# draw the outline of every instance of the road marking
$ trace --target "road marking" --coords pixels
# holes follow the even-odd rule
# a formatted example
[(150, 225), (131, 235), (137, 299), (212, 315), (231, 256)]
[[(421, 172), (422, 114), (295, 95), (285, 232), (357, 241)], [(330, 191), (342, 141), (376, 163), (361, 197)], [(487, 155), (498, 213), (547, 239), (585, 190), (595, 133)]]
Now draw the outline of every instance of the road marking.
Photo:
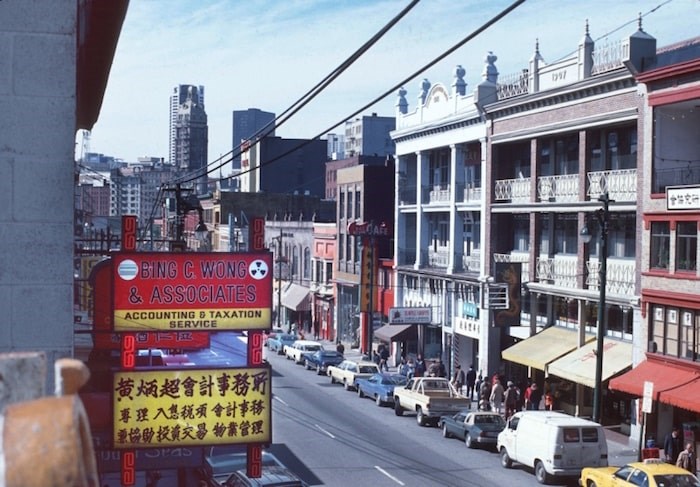
[(382, 468), (378, 466), (375, 466), (375, 470), (376, 469), (383, 474), (392, 480), (400, 485), (405, 485), (404, 483), (397, 478), (390, 474)]
[(286, 406), (288, 406), (288, 405), (285, 401), (278, 397), (279, 396), (274, 395), (273, 398), (274, 399), (280, 402)]
[(335, 435), (334, 435), (317, 424), (315, 424), (315, 427), (325, 434), (331, 438), (335, 439)]

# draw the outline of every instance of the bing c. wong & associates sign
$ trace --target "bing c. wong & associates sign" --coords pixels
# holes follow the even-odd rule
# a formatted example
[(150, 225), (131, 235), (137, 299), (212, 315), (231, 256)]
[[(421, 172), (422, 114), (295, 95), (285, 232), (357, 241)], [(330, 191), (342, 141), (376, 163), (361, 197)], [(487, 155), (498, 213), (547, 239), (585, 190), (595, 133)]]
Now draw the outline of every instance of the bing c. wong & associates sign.
[(269, 251), (246, 253), (173, 253), (151, 252), (118, 253), (114, 257), (113, 287), (114, 293), (114, 331), (119, 332), (168, 330), (173, 331), (201, 331), (266, 329), (271, 326), (272, 288), (272, 255)]

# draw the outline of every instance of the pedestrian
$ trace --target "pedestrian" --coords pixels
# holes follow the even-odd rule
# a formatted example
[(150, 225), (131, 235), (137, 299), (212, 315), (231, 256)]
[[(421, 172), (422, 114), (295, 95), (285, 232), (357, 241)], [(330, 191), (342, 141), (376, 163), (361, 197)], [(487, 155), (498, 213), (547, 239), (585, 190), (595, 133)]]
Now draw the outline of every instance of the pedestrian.
[(466, 377), (464, 372), (459, 364), (455, 368), (455, 372), (452, 381), (453, 386), (454, 386), (458, 393), (462, 394), (462, 390), (466, 381)]
[(482, 377), (481, 382), (479, 388), (479, 396), (485, 398), (489, 400), (491, 393), (491, 383), (486, 379)]
[(477, 375), (473, 364), (471, 364), (468, 371), (467, 370), (466, 377), (467, 395), (471, 400), (474, 394)]
[(426, 372), (426, 367), (425, 362), (421, 354), (418, 354), (416, 360), (414, 370), (414, 376), (417, 377), (422, 377)]
[(431, 377), (439, 377), (439, 365), (437, 360), (433, 360), (429, 366), (428, 369), (428, 375)]
[(504, 395), (504, 389), (499, 379), (496, 378), (493, 385), (491, 389), (491, 394), (489, 398), (490, 399), (492, 411), (502, 414), (502, 410)]
[(438, 367), (437, 368), (437, 376), (443, 378), (447, 377), (447, 372), (444, 364), (440, 358), (438, 358), (437, 363)]
[(524, 394), (525, 406), (526, 410), (538, 410), (542, 397), (542, 392), (534, 381), (526, 390)]
[(692, 442), (688, 442), (684, 450), (680, 452), (676, 461), (675, 465), (688, 471), (695, 476), (696, 468), (696, 457), (694, 451)]
[(336, 351), (342, 355), (344, 354), (345, 348), (342, 342), (338, 341), (336, 348)]
[(380, 351), (380, 355), (379, 368), (381, 372), (383, 370), (387, 372), (389, 371), (388, 361), (390, 356), (390, 354), (388, 346), (383, 346)]
[(408, 377), (410, 370), (410, 369), (409, 365), (404, 357), (402, 357), (398, 368), (398, 373), (403, 376)]
[(671, 433), (667, 434), (665, 438), (664, 445), (664, 449), (665, 459), (668, 463), (675, 464), (680, 453), (682, 448), (682, 441), (678, 427), (673, 427)]
[(517, 411), (518, 403), (519, 405), (519, 393), (515, 385), (512, 381), (507, 381), (507, 388), (504, 393), (505, 415), (506, 420)]

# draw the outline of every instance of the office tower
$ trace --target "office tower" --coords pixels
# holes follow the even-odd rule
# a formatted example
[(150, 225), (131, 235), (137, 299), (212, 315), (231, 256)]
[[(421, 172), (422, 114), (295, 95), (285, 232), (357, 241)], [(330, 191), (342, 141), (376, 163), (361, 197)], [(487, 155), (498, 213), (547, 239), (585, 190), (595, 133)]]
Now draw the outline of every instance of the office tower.
[[(169, 112), (170, 116), (169, 129), (169, 162), (173, 165), (175, 162), (175, 138), (176, 134), (175, 127), (177, 119), (178, 109), (187, 99), (189, 88), (195, 85), (180, 84), (182, 85), (175, 86), (170, 96), (170, 105)], [(197, 102), (204, 110), (204, 86), (200, 85), (197, 88)]]
[(202, 194), (207, 193), (207, 182), (206, 167), (208, 163), (208, 133), (207, 116), (203, 106), (199, 103), (201, 99), (197, 87), (190, 85), (188, 88), (185, 101), (179, 105), (174, 126), (175, 130), (174, 145), (174, 165), (177, 171), (186, 176), (199, 175), (195, 186), (197, 193)]
[(266, 112), (256, 108), (250, 108), (246, 110), (233, 110), (232, 148), (233, 152), (232, 165), (232, 170), (240, 169), (241, 165), (240, 148), (241, 141), (250, 139), (255, 134), (265, 128), (265, 132), (270, 131), (269, 136), (275, 136), (274, 126), (275, 114), (270, 112)]

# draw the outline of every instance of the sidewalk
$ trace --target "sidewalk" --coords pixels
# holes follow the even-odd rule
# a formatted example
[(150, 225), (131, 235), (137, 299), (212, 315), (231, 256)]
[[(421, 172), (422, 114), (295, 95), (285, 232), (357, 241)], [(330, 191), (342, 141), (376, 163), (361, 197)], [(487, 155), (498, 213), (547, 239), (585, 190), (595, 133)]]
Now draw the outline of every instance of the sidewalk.
[(625, 435), (604, 427), (608, 448), (608, 460), (610, 466), (621, 466), (628, 463), (638, 461), (638, 447), (630, 445), (630, 438)]

